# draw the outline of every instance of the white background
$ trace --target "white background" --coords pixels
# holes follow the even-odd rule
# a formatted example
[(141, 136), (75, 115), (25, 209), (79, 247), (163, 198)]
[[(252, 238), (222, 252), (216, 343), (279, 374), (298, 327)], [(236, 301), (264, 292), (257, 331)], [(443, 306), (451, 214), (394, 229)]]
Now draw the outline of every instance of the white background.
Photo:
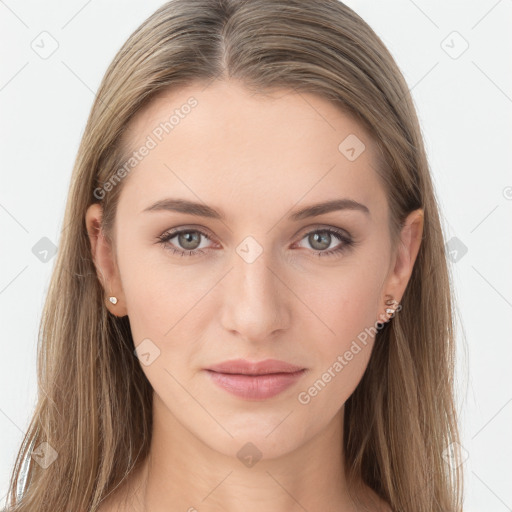
[[(353, 0), (346, 3), (362, 16), (383, 40), (393, 54), (410, 87), (419, 114), (448, 239), (457, 237), (468, 251), (452, 265), (460, 320), (457, 375), (463, 446), (469, 456), (464, 465), (466, 477), (466, 511), (504, 512), (512, 509), (511, 469), (512, 451), (511, 321), (512, 315), (512, 194), (511, 149), (512, 79), (511, 0), (451, 1), (402, 0), (388, 1)], [(1, 356), (0, 367), (0, 507), (3, 503), (14, 458), (35, 405), (37, 330), (54, 260), (43, 263), (32, 252), (32, 247), (44, 236), (57, 245), (72, 167), (94, 95), (105, 70), (123, 42), (140, 23), (164, 2), (157, 0), (136, 1), (104, 0), (31, 1), (0, 0), (0, 121), (1, 161), (0, 214), (1, 236), (0, 265)], [(43, 60), (30, 45), (45, 30), (59, 43), (56, 52)], [(465, 40), (470, 46), (458, 57)]]

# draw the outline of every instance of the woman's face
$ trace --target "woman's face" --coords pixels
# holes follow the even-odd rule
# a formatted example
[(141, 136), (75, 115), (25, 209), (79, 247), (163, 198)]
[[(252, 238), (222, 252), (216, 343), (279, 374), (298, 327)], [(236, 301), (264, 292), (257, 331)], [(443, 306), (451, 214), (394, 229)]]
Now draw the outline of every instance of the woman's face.
[[(153, 388), (159, 417), (176, 423), (216, 450), (233, 457), (248, 441), (269, 458), (292, 451), (335, 422), (336, 416), (361, 379), (367, 365), (374, 342), (375, 327), (385, 311), (386, 293), (400, 300), (413, 263), (400, 267), (402, 274), (395, 272), (396, 255), (391, 249), (386, 196), (376, 176), (376, 149), (366, 130), (320, 96), (284, 90), (271, 96), (253, 96), (236, 82), (217, 82), (207, 87), (197, 85), (162, 95), (133, 119), (125, 142), (138, 162), (126, 175), (116, 214), (115, 235), (117, 270), (109, 276), (113, 294), (120, 303), (109, 308), (116, 314), (128, 314), (142, 367)], [(256, 382), (256, 377), (237, 377), (243, 394), (249, 378), (260, 394), (240, 396), (215, 383), (208, 368), (235, 358), (254, 362), (274, 358), (306, 369), (280, 390)], [(340, 208), (310, 207), (335, 200)]]

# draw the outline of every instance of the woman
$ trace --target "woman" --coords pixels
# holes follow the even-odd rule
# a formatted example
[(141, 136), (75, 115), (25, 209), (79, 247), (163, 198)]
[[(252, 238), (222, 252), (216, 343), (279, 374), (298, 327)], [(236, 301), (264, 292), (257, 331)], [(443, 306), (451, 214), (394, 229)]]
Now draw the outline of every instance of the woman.
[[(457, 455), (458, 431), (452, 388), (454, 345), (451, 292), (439, 214), (417, 117), (405, 80), (380, 39), (361, 18), (338, 0), (272, 2), (267, 0), (174, 0), (162, 6), (130, 36), (107, 71), (90, 114), (75, 165), (58, 256), (41, 324), (38, 405), (17, 459), (10, 486), (11, 511), (119, 511), (230, 510), (461, 511), (462, 477), (446, 453)], [(30, 464), (22, 481), (24, 460)]]

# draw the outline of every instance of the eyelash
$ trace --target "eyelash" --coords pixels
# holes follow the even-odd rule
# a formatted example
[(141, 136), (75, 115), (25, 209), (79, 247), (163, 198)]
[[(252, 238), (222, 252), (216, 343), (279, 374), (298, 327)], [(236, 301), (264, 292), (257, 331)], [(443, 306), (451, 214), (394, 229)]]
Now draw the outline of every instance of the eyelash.
[[(183, 233), (199, 233), (210, 241), (211, 239), (208, 234), (199, 229), (182, 229), (169, 231), (157, 237), (160, 243), (168, 250), (170, 250), (175, 254), (183, 256), (196, 256), (205, 252), (203, 249), (188, 250), (178, 249), (168, 244), (170, 240)], [(314, 251), (319, 257), (328, 256), (335, 256), (349, 249), (355, 245), (355, 241), (340, 230), (333, 228), (323, 228), (313, 230), (305, 234), (301, 239), (302, 240), (306, 237), (314, 233), (328, 233), (338, 238), (343, 243), (338, 247), (339, 248), (321, 251)]]

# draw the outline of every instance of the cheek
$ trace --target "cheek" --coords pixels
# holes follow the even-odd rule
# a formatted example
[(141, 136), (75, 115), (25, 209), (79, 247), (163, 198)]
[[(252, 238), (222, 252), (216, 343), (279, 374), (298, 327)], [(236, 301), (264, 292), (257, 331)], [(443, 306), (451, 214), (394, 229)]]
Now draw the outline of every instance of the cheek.
[[(198, 276), (191, 266), (185, 269), (160, 261), (149, 264), (132, 253), (130, 258), (120, 259), (119, 264), (133, 339), (141, 362), (141, 367), (156, 393), (162, 397), (172, 397), (174, 406), (190, 407), (190, 393), (194, 394), (198, 392), (194, 382), (188, 382), (190, 369), (194, 364), (200, 349), (200, 341), (204, 336), (205, 327), (197, 316), (201, 309), (201, 300), (212, 286), (209, 277), (203, 278)], [(149, 352), (149, 360), (145, 361), (143, 356)], [(179, 384), (187, 381), (186, 390)]]
[[(119, 262), (130, 321), (130, 328), (143, 370), (156, 393), (165, 400), (172, 397), (173, 403), (172, 408), (178, 407), (190, 408), (190, 393), (195, 396), (201, 392), (200, 380), (190, 379), (195, 371), (205, 362), (204, 355), (209, 350), (204, 345), (205, 333), (208, 329), (208, 323), (214, 316), (214, 312), (204, 313), (211, 292), (219, 278), (214, 272), (200, 272), (195, 265), (180, 267), (170, 264), (162, 257), (147, 263), (132, 254), (130, 258)], [(146, 352), (150, 352), (150, 363), (145, 365), (143, 356)]]
[(335, 414), (352, 393), (366, 370), (374, 342), (378, 318), (380, 294), (385, 271), (385, 258), (360, 253), (357, 263), (341, 267), (328, 279), (315, 280), (315, 287), (310, 289), (306, 302), (321, 320), (313, 319), (318, 328), (316, 336), (311, 336), (315, 344), (309, 348), (315, 359), (313, 369), (301, 390), (305, 393), (299, 403), (305, 405), (310, 403), (313, 411), (318, 408), (318, 414), (322, 414), (322, 407), (325, 414)]
[(199, 278), (194, 266), (182, 267), (170, 264), (166, 261), (164, 248), (138, 249), (127, 245), (124, 251), (120, 250), (119, 267), (131, 328), (135, 343), (146, 337), (153, 337), (167, 343), (173, 338), (173, 334), (181, 329), (183, 325), (191, 323), (190, 318), (201, 298), (208, 291), (209, 279)]
[[(334, 332), (317, 338), (315, 346), (310, 349), (314, 352), (315, 362), (299, 391), (297, 398), (298, 403), (306, 408), (304, 412), (310, 417), (331, 419), (339, 410), (355, 390), (366, 370), (374, 344), (374, 334), (373, 309), (364, 304), (353, 304), (358, 299), (351, 294), (345, 308), (343, 302), (346, 296), (340, 297), (339, 294), (331, 304), (342, 304), (337, 309), (332, 306), (324, 307), (323, 312)], [(364, 300), (368, 298), (362, 294), (360, 298)]]
[(386, 268), (384, 258), (370, 255), (366, 257), (361, 252), (356, 261), (342, 266), (330, 275), (316, 282), (315, 288), (308, 295), (308, 303), (330, 330), (326, 330), (327, 350), (334, 349), (342, 349), (361, 333), (370, 328), (375, 326), (381, 306), (379, 302)]

